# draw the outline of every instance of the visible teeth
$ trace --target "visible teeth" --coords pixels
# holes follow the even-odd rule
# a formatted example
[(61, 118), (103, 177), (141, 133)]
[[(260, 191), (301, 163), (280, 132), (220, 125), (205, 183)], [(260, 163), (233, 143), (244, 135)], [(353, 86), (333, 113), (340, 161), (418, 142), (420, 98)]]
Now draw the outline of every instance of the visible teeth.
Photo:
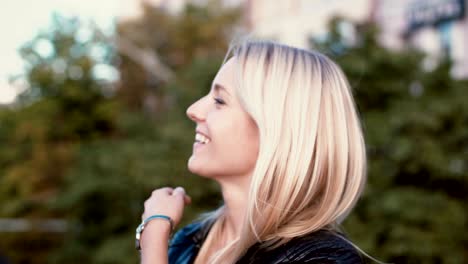
[(196, 132), (195, 141), (205, 144), (209, 143), (211, 141), (208, 138), (201, 134), (197, 133)]

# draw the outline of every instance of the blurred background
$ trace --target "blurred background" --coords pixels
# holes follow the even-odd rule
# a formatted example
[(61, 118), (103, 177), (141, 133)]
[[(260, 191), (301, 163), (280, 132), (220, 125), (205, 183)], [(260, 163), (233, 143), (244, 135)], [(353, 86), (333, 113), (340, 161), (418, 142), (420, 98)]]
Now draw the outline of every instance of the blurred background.
[(138, 263), (138, 255), (134, 248), (134, 230), (139, 223), (144, 201), (153, 189), (168, 185), (183, 185), (193, 199), (181, 226), (193, 220), (200, 214), (221, 205), (219, 190), (214, 183), (189, 173), (186, 166), (194, 138), (194, 125), (185, 116), (185, 110), (191, 103), (207, 92), (233, 36), (246, 33), (300, 47), (317, 49), (338, 62), (349, 77), (363, 122), (369, 157), (369, 181), (363, 197), (344, 224), (344, 230), (358, 246), (381, 261), (397, 263), (468, 263), (468, 38), (467, 0), (236, 0), (99, 0), (2, 0), (0, 11), (0, 114), (0, 263)]

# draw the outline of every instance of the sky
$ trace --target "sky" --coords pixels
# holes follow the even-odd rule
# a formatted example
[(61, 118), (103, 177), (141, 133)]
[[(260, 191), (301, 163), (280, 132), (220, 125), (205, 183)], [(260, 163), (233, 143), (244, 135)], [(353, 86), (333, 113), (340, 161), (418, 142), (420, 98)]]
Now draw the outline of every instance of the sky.
[(111, 30), (114, 21), (116, 17), (126, 13), (131, 8), (130, 1), (136, 2), (136, 0), (0, 0), (1, 4), (0, 13), (0, 30), (2, 38), (0, 41), (0, 104), (9, 103), (13, 101), (17, 93), (17, 88), (11, 86), (8, 81), (9, 77), (21, 74), (23, 67), (23, 63), (19, 55), (18, 50), (22, 44), (30, 40), (42, 30), (46, 30), (51, 23), (51, 16), (53, 11), (68, 16), (77, 16), (86, 20), (91, 19), (95, 21), (99, 26), (105, 30)]

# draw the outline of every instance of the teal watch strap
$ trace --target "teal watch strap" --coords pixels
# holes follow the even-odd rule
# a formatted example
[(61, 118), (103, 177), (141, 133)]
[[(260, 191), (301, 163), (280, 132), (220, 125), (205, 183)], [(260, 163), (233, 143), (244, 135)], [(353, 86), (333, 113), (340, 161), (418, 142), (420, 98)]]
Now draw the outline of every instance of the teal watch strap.
[(135, 247), (137, 250), (141, 250), (141, 246), (140, 241), (141, 235), (147, 223), (155, 219), (164, 219), (168, 221), (169, 221), (171, 231), (173, 231), (174, 227), (174, 223), (172, 219), (168, 216), (164, 215), (153, 215), (142, 221), (142, 222), (136, 229), (136, 234)]

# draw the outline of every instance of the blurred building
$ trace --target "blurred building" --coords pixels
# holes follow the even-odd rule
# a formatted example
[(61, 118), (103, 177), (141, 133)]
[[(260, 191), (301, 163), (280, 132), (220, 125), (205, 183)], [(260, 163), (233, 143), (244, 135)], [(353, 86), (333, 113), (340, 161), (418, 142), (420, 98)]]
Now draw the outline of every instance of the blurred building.
[(428, 54), (426, 66), (430, 69), (443, 56), (448, 56), (453, 60), (454, 64), (452, 71), (453, 76), (459, 78), (468, 78), (468, 19), (466, 13), (466, 8), (468, 0), (374, 0), (375, 4), (375, 12), (372, 19), (380, 25), (382, 32), (380, 38), (381, 42), (388, 47), (398, 49), (403, 47), (408, 44), (420, 48)]
[(372, 12), (372, 1), (366, 0), (299, 0), (277, 1), (274, 2), (266, 0), (245, 0), (247, 19), (247, 24), (250, 30), (256, 35), (273, 39), (292, 45), (305, 48), (310, 46), (310, 38), (320, 36), (326, 34), (328, 20), (337, 14), (352, 21), (362, 21), (370, 19), (370, 15)]
[[(376, 22), (381, 27), (380, 42), (389, 48), (398, 49), (411, 45), (423, 50), (429, 55), (424, 64), (429, 69), (435, 66), (441, 57), (447, 55), (453, 60), (454, 64), (452, 71), (453, 76), (459, 78), (468, 78), (468, 19), (466, 15), (466, 8), (468, 0), (300, 0), (276, 1), (274, 5), (271, 1), (263, 0), (245, 0), (247, 19), (247, 24), (251, 31), (260, 36), (271, 38), (293, 45), (304, 47), (309, 47), (311, 37), (319, 37), (324, 34), (327, 27), (327, 23), (331, 17), (338, 15), (355, 22), (370, 21)], [(344, 26), (343, 33), (352, 35), (353, 28)]]
[[(176, 14), (183, 10), (186, 4), (190, 3), (193, 4), (198, 4), (202, 5), (207, 3), (210, 0), (118, 0), (121, 7), (121, 13), (117, 15), (119, 20), (124, 20), (136, 18), (142, 15), (143, 8), (142, 10), (143, 5), (148, 5), (157, 7), (163, 9), (169, 13)], [(220, 0), (224, 6), (229, 7), (236, 6), (240, 6), (246, 0)]]
[[(326, 36), (327, 24), (330, 18), (338, 15), (354, 22), (374, 21), (381, 27), (380, 42), (389, 48), (399, 49), (411, 44), (429, 54), (424, 64), (428, 69), (435, 66), (441, 57), (447, 55), (453, 60), (454, 64), (452, 71), (453, 76), (459, 78), (468, 78), (468, 19), (466, 13), (467, 0), (283, 0), (279, 1), (259, 0), (220, 0), (227, 6), (240, 6), (244, 8), (244, 16), (246, 28), (255, 35), (280, 41), (292, 45), (306, 48), (310, 46), (310, 38)], [(129, 3), (128, 14), (137, 15), (141, 3), (148, 3), (165, 9), (171, 13), (177, 13), (188, 3), (207, 3), (209, 0), (121, 0)], [(353, 35), (353, 25), (343, 25), (343, 34)]]

